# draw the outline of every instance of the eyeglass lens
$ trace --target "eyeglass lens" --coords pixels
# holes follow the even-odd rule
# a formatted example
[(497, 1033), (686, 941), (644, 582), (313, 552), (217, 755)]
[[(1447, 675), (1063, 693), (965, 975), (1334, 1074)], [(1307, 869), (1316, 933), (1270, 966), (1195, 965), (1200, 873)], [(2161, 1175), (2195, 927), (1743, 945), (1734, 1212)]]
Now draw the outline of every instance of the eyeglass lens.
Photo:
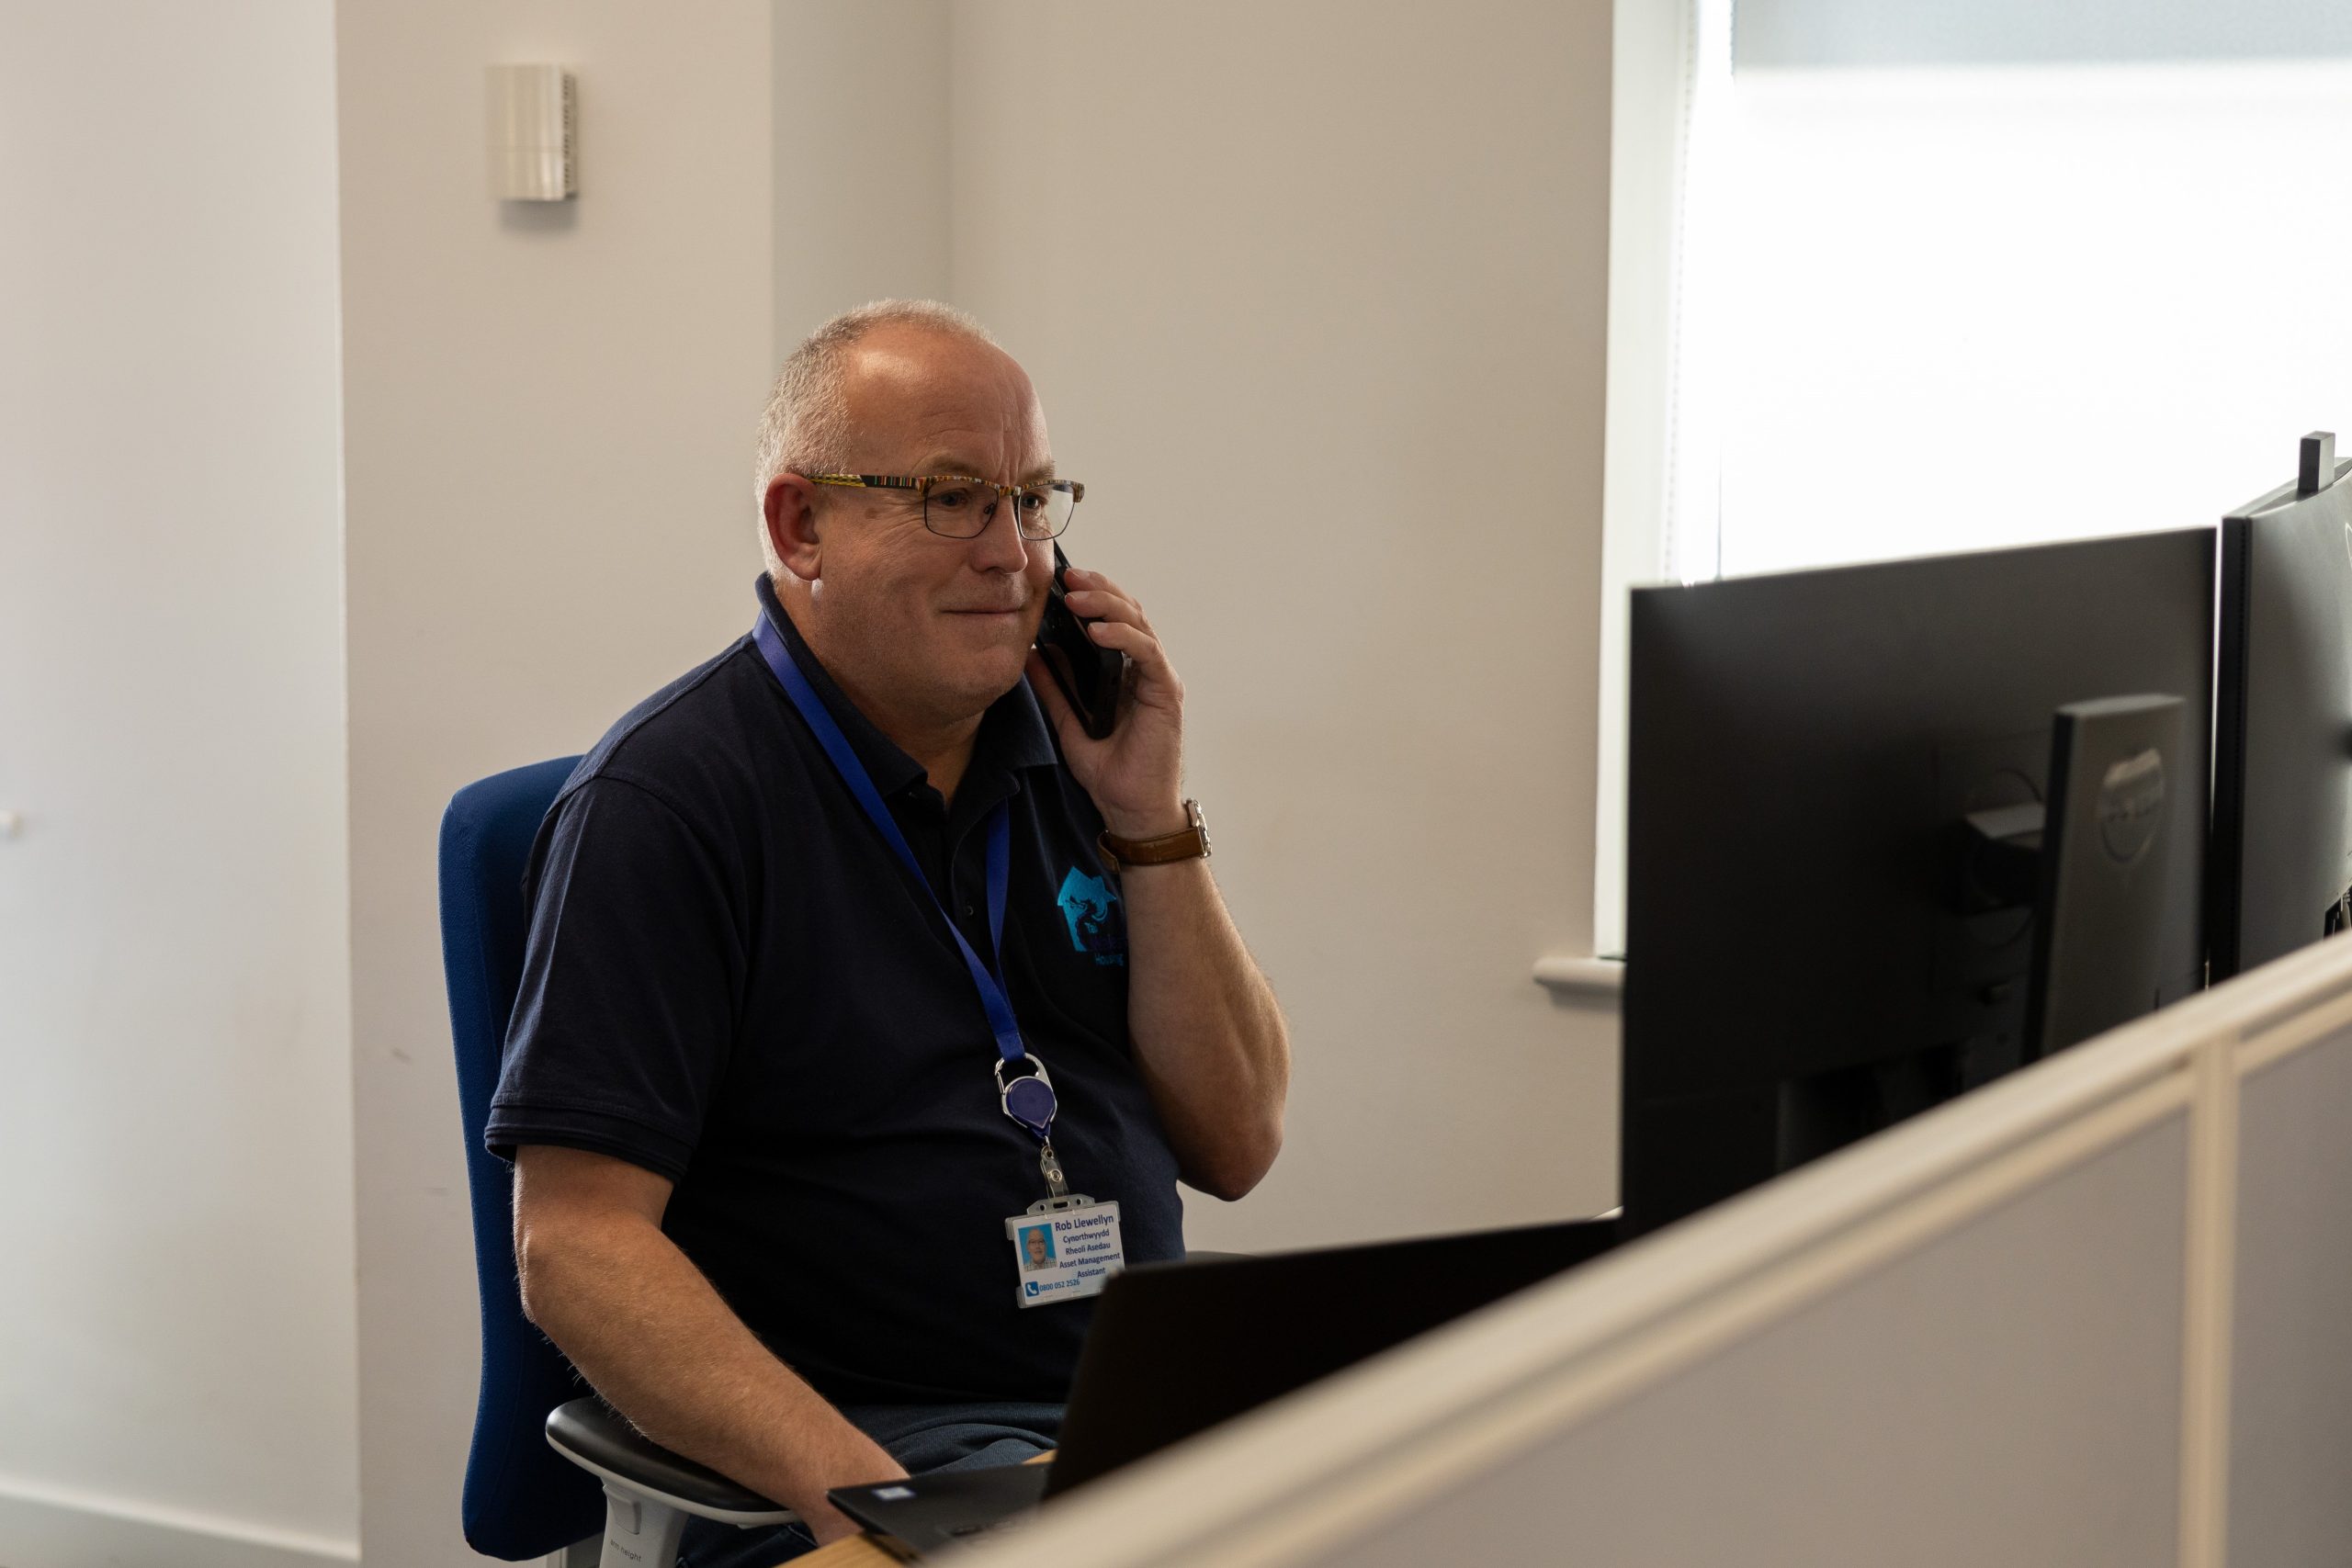
[(1042, 540), (1056, 537), (1066, 528), (1076, 508), (1075, 491), (1064, 482), (1052, 481), (1006, 493), (990, 483), (944, 477), (929, 484), (923, 493), (924, 523), (933, 532), (950, 537), (975, 537), (993, 523), (998, 507), (1009, 502), (1016, 506), (1019, 533), (1024, 539)]

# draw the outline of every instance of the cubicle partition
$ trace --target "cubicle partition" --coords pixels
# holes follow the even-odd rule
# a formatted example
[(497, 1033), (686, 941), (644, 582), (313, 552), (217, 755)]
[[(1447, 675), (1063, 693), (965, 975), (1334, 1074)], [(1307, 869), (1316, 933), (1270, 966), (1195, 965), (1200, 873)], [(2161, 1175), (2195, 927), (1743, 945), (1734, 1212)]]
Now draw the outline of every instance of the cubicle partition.
[(1425, 1565), (1436, 1562), (1781, 1565), (2050, 1563), (2254, 1568), (2345, 1560), (2352, 1531), (2352, 942), (2330, 942), (2139, 1021), (1654, 1235), (1063, 1501), (979, 1563)]
[(2232, 1568), (2273, 1568), (2352, 1560), (2352, 994), (2326, 1005), (2290, 1010), (2252, 1031), (2239, 1051), (2234, 1282), (2230, 1363), (2228, 1555)]

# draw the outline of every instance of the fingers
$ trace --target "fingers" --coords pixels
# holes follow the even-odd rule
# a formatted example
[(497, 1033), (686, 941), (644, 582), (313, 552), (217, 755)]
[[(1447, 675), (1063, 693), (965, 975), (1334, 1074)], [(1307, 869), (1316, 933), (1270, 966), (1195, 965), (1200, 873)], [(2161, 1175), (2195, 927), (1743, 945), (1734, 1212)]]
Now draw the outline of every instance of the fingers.
[(1121, 651), (1129, 657), (1135, 699), (1156, 705), (1181, 704), (1182, 686), (1156, 636), (1141, 624), (1105, 617), (1090, 622), (1088, 633), (1098, 645)]
[(1138, 602), (1102, 574), (1072, 568), (1065, 575), (1070, 609), (1082, 618), (1121, 621), (1150, 629), (1150, 625)]
[(1086, 623), (1089, 636), (1098, 646), (1117, 649), (1130, 658), (1127, 698), (1152, 706), (1178, 707), (1182, 700), (1182, 685), (1139, 604), (1102, 573), (1070, 568), (1064, 578), (1069, 608)]

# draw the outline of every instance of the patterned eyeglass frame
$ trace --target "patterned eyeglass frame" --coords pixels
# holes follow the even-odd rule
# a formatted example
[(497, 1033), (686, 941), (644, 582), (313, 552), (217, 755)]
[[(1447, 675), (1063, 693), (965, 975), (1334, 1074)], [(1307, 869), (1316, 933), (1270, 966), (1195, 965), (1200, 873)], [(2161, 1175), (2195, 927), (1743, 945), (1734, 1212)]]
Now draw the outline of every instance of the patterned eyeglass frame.
[[(805, 476), (810, 483), (840, 488), (911, 491), (926, 503), (930, 487), (953, 481), (995, 490), (1000, 505), (1009, 497), (1048, 491), (1068, 491), (1071, 500), (1071, 518), (1086, 490), (1082, 482), (1058, 479), (1006, 486), (975, 476), (949, 474), (912, 477), (838, 473)], [(1016, 509), (1016, 529), (1022, 538), (1035, 542), (1054, 538), (1067, 529), (1068, 521), (1052, 534), (1033, 535), (1018, 530), (1019, 516)], [(971, 538), (978, 535), (940, 535), (945, 538)], [(940, 531), (931, 526), (925, 506), (924, 525), (936, 534)]]

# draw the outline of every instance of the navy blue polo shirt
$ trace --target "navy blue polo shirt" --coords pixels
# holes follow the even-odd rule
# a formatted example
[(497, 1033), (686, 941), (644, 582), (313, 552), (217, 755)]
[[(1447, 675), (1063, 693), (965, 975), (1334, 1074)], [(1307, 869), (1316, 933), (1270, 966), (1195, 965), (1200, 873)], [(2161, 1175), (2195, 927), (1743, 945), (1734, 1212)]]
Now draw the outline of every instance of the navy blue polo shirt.
[(998, 1056), (978, 996), (939, 913), (944, 904), (977, 950), (988, 952), (983, 821), (998, 801), (1010, 801), (1012, 854), (1001, 964), (1026, 1044), (1049, 1066), (1060, 1102), (1054, 1140), (1074, 1190), (1119, 1202), (1130, 1264), (1182, 1256), (1175, 1159), (1132, 1055), (1122, 908), (1094, 849), (1100, 814), (1063, 763), (1026, 682), (990, 706), (951, 806), (827, 676), (763, 580), (761, 605), (859, 755), (940, 897), (919, 886), (865, 815), (748, 637), (634, 708), (584, 757), (541, 828), (525, 880), (532, 914), (524, 973), (486, 1138), (494, 1153), (535, 1144), (582, 1148), (630, 1161), (675, 1183), (662, 1226), (765, 1345), (834, 1404), (1063, 1399), (1089, 1315), (1089, 1303), (1018, 1307), (1016, 1262), (1001, 1223), (1046, 1194), (1034, 1140), (1001, 1113), (990, 1070)]

